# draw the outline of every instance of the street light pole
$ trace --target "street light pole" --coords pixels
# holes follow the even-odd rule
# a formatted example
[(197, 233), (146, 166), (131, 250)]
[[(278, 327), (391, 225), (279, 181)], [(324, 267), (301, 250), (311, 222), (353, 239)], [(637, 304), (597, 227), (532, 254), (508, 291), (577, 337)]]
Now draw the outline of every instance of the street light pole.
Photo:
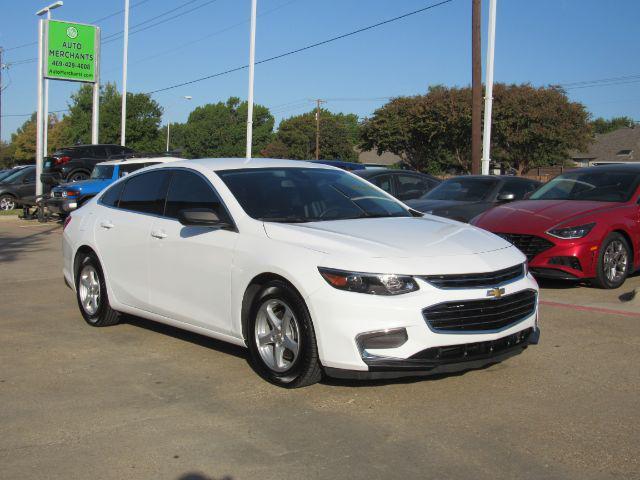
[(495, 40), (496, 14), (497, 0), (490, 0), (489, 13), (488, 36), (486, 71), (485, 109), (484, 116), (483, 148), (482, 165), (482, 175), (489, 175), (492, 117), (493, 90), (494, 74), (494, 62)]
[[(48, 126), (49, 114), (48, 107), (49, 85), (49, 79), (44, 79), (43, 103), (44, 107), (43, 116), (44, 125), (43, 136), (43, 155), (46, 156), (48, 152)], [(51, 19), (51, 11), (62, 6), (63, 6), (63, 1), (58, 1), (46, 7), (45, 7), (37, 12), (38, 17), (46, 14), (47, 21)]]
[[(171, 122), (169, 118), (167, 118), (167, 129), (166, 148), (166, 152), (170, 152), (170, 126)], [(193, 97), (189, 95), (188, 95), (181, 97), (186, 100), (191, 100)], [(169, 117), (169, 115), (166, 116)]]
[(247, 122), (246, 145), (246, 158), (250, 159), (252, 155), (252, 135), (253, 113), (254, 91), (254, 77), (255, 55), (256, 14), (257, 10), (257, 0), (252, 0), (251, 11), (250, 44), (249, 67), (249, 81)]
[(127, 79), (128, 57), (128, 47), (129, 25), (129, 0), (125, 0), (124, 23), (124, 36), (123, 59), (122, 97), (121, 114), (121, 145), (125, 147), (126, 141), (126, 113), (127, 91)]

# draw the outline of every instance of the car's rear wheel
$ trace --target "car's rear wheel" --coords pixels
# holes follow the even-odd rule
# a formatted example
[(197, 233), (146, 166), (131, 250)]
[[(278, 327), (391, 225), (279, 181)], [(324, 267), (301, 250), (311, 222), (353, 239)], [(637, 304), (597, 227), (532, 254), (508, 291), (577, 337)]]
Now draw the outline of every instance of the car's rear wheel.
[(69, 182), (74, 182), (86, 180), (90, 177), (88, 173), (79, 171), (81, 172), (74, 172), (70, 174), (67, 178), (68, 183)]
[(596, 277), (593, 281), (594, 285), (600, 288), (607, 289), (614, 289), (620, 287), (625, 281), (630, 271), (632, 261), (631, 250), (627, 241), (621, 234), (615, 232), (608, 235), (600, 247), (598, 258)]
[(276, 280), (265, 285), (257, 295), (252, 307), (246, 333), (252, 366), (265, 379), (279, 386), (290, 388), (297, 388), (310, 385), (319, 381), (322, 376), (315, 335), (311, 319), (305, 304), (296, 291), (284, 282)]
[(106, 286), (102, 269), (99, 261), (94, 253), (88, 253), (79, 259), (78, 273), (76, 277), (76, 292), (78, 304), (82, 315), (85, 320), (90, 326), (101, 327), (117, 324), (119, 320), (119, 314), (110, 307)]
[(0, 210), (3, 211), (9, 211), (15, 209), (17, 205), (16, 200), (14, 196), (7, 194), (5, 194), (0, 196)]

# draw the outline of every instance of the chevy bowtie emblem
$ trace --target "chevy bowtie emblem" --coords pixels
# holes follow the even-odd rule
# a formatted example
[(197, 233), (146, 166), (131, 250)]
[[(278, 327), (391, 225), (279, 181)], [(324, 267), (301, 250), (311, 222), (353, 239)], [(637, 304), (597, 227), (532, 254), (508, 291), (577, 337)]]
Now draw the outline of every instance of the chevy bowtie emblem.
[(497, 299), (501, 298), (504, 294), (505, 292), (505, 288), (494, 288), (487, 291), (487, 297), (492, 297), (496, 299)]

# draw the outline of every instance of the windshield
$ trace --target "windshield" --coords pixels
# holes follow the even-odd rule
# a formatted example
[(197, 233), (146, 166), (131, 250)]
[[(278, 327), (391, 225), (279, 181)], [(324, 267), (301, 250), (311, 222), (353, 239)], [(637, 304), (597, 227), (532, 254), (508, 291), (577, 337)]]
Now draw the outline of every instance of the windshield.
[(372, 217), (410, 217), (411, 215), (402, 205), (392, 198), (380, 192), (367, 182), (337, 169), (294, 168), (270, 168), (229, 170), (217, 172), (248, 215), (258, 220), (289, 223), (317, 221), (339, 220)]
[(114, 166), (110, 165), (96, 165), (93, 170), (90, 177), (92, 179), (101, 179), (99, 180), (112, 179), (113, 175)]
[(591, 170), (583, 172), (569, 173), (558, 176), (543, 186), (531, 195), (530, 200), (570, 200), (616, 202), (627, 202), (633, 194), (640, 179), (640, 175), (632, 172), (616, 171)]
[[(14, 182), (19, 179), (21, 179), (23, 174), (28, 171), (27, 169), (23, 169), (21, 168), (11, 172), (11, 174), (6, 177), (2, 179), (2, 182), (10, 183)], [(32, 170), (34, 169), (30, 169), (28, 170)]]
[(0, 182), (4, 181), (10, 176), (16, 173), (16, 172), (20, 170), (21, 169), (15, 170), (11, 169), (3, 172), (0, 172)]
[(484, 179), (478, 178), (454, 178), (443, 182), (432, 190), (420, 198), (427, 200), (441, 200), (468, 201), (470, 202), (488, 200), (498, 180), (488, 178)]

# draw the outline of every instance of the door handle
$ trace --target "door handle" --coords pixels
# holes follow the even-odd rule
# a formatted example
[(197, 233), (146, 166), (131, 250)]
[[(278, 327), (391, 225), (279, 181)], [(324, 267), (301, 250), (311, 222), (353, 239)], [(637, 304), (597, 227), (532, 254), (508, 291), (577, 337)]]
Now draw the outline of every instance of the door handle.
[(162, 231), (155, 230), (157, 231), (151, 231), (151, 236), (155, 238), (162, 239), (166, 238), (167, 236), (167, 234)]
[(107, 220), (106, 221), (102, 221), (100, 224), (101, 227), (108, 230), (114, 227), (114, 224)]

